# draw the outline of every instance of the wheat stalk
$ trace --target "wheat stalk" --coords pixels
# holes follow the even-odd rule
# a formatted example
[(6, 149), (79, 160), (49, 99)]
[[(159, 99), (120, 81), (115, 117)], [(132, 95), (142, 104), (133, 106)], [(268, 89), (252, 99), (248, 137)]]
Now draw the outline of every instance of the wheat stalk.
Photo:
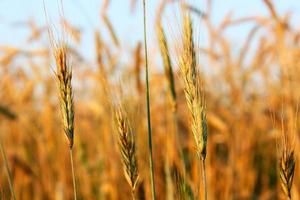
[(12, 197), (13, 200), (16, 200), (16, 195), (14, 190), (12, 178), (7, 159), (6, 154), (4, 150), (1, 138), (0, 139), (0, 150), (3, 160), (4, 165), (6, 172), (9, 186)]
[(58, 81), (59, 91), (59, 97), (63, 124), (64, 132), (68, 140), (70, 149), (72, 149), (74, 141), (74, 113), (73, 94), (71, 80), (72, 82), (72, 70), (70, 66), (69, 66), (67, 62), (66, 47), (63, 45), (59, 46), (54, 49), (54, 54), (57, 68), (56, 75)]
[(143, 14), (144, 42), (145, 62), (145, 68), (146, 74), (145, 72), (146, 84), (146, 99), (147, 117), (148, 137), (149, 157), (150, 173), (151, 187), (152, 195), (152, 199), (155, 200), (156, 198), (155, 184), (154, 175), (154, 166), (152, 148), (152, 133), (151, 122), (150, 103), (150, 93), (149, 84), (148, 65), (148, 61), (147, 42), (147, 35), (146, 16), (146, 5), (145, 0), (143, 0)]
[(76, 184), (74, 168), (73, 157), (74, 132), (74, 108), (73, 97), (72, 82), (71, 84), (72, 78), (72, 69), (69, 65), (67, 61), (67, 50), (65, 44), (62, 44), (54, 46), (54, 55), (57, 69), (55, 73), (58, 82), (59, 90), (59, 96), (61, 112), (63, 126), (64, 132), (68, 140), (72, 173), (73, 184), (74, 194), (74, 199), (77, 200), (76, 188)]
[(134, 137), (131, 131), (128, 120), (124, 111), (123, 112), (121, 108), (117, 108), (115, 116), (116, 116), (117, 127), (118, 133), (118, 140), (119, 148), (121, 155), (124, 170), (124, 174), (127, 181), (131, 188), (132, 194), (132, 198), (135, 199), (135, 195), (134, 194), (138, 181), (139, 177), (138, 172), (138, 166), (136, 157), (135, 142)]
[(207, 134), (207, 127), (205, 107), (204, 99), (200, 89), (199, 78), (199, 74), (197, 70), (197, 61), (193, 39), (193, 35), (192, 22), (190, 17), (188, 14), (184, 14), (183, 29), (183, 38), (182, 51), (179, 63), (180, 67), (181, 74), (184, 84), (184, 90), (187, 103), (189, 110), (191, 114), (191, 125), (197, 153), (199, 161), (199, 166), (202, 162), (202, 179), (204, 187), (204, 199), (207, 199), (207, 193), (205, 165), (206, 152)]

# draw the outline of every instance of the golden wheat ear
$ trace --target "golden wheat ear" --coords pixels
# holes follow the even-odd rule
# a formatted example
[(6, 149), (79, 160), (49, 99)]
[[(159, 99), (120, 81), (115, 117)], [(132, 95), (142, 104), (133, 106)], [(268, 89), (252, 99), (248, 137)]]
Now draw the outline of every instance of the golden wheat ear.
[(120, 152), (124, 170), (124, 174), (127, 181), (131, 188), (132, 193), (132, 197), (134, 200), (134, 193), (138, 182), (139, 176), (138, 171), (138, 167), (136, 155), (135, 144), (135, 140), (133, 135), (129, 124), (128, 119), (125, 113), (121, 108), (117, 108), (115, 112), (115, 116), (116, 120), (118, 137), (119, 150)]
[[(188, 108), (191, 114), (191, 128), (195, 142), (195, 146), (198, 158), (198, 164), (202, 163), (202, 178), (204, 190), (204, 199), (207, 200), (207, 188), (206, 179), (205, 162), (206, 156), (207, 136), (208, 132), (207, 129), (206, 112), (206, 108), (204, 98), (204, 94), (201, 88), (199, 80), (200, 80), (200, 76), (197, 67), (197, 59), (193, 37), (193, 27), (191, 18), (189, 13), (183, 13), (183, 23), (181, 55), (179, 60), (179, 64), (182, 78), (184, 85), (184, 91)], [(198, 197), (200, 191), (198, 188)], [(197, 187), (200, 188), (200, 185)]]
[(283, 117), (282, 115), (281, 124), (281, 135), (280, 140), (281, 144), (279, 147), (280, 156), (279, 163), (279, 173), (281, 184), (281, 188), (287, 200), (288, 199), (292, 199), (292, 193), (291, 195), (293, 181), (295, 170), (295, 160), (294, 149), (295, 131), (289, 127), (284, 126), (286, 122), (285, 122)]
[(69, 143), (69, 147), (71, 148), (73, 147), (74, 139), (74, 108), (73, 97), (72, 82), (71, 84), (72, 78), (72, 68), (68, 65), (67, 58), (66, 48), (63, 44), (54, 48), (54, 55), (57, 69), (55, 74), (58, 82), (59, 90), (59, 96), (61, 111), (63, 127), (64, 131)]
[(74, 134), (74, 104), (73, 100), (72, 77), (72, 69), (69, 64), (67, 58), (67, 49), (65, 44), (59, 44), (53, 46), (53, 52), (55, 60), (56, 66), (56, 70), (55, 74), (57, 79), (59, 90), (59, 97), (61, 112), (63, 127), (64, 132), (68, 140), (69, 145), (69, 149), (72, 173), (73, 186), (74, 194), (74, 199), (77, 200), (76, 184), (76, 180), (74, 168), (73, 154)]
[(168, 84), (171, 102), (174, 110), (176, 110), (176, 94), (174, 76), (173, 69), (170, 56), (169, 49), (167, 41), (166, 36), (161, 23), (159, 21), (156, 28), (158, 40), (164, 68), (165, 74), (167, 81)]
[(295, 168), (295, 164), (294, 151), (292, 150), (284, 149), (281, 156), (279, 166), (280, 173), (281, 187), (284, 193), (288, 199), (291, 199), (291, 192), (294, 175)]
[(204, 160), (206, 156), (207, 130), (207, 126), (205, 109), (205, 105), (202, 96), (203, 96), (202, 92), (200, 88), (199, 79), (200, 77), (197, 68), (197, 61), (196, 54), (194, 46), (193, 35), (192, 22), (190, 16), (185, 13), (183, 23), (183, 33), (182, 50), (181, 57), (179, 63), (181, 74), (182, 79), (184, 84), (184, 90), (188, 107), (192, 117), (191, 123), (192, 131), (194, 138), (198, 156), (199, 154)]

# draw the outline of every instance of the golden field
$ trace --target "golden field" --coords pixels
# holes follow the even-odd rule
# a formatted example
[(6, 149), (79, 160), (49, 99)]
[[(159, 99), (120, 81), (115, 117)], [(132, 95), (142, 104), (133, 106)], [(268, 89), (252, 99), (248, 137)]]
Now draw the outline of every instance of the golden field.
[[(60, 23), (53, 25), (46, 15), (46, 28), (31, 26), (27, 28), (32, 32), (27, 45), (40, 42), (42, 37), (46, 38), (50, 45), (41, 45), (36, 48), (21, 48), (0, 44), (0, 140), (1, 144), (0, 169), (0, 199), (20, 199), (24, 200), (51, 199), (101, 199), (105, 200), (138, 199), (174, 200), (181, 199), (205, 199), (205, 189), (209, 200), (252, 200), (300, 199), (300, 121), (298, 117), (300, 94), (300, 29), (292, 23), (292, 13), (279, 14), (278, 9), (271, 0), (261, 0), (266, 12), (264, 16), (247, 16), (237, 19), (229, 13), (217, 24), (211, 21), (217, 1), (206, 0), (206, 9), (201, 10), (185, 2), (181, 5), (163, 0), (157, 6), (157, 13), (150, 13), (146, 16), (155, 16), (153, 27), (149, 26), (145, 30), (154, 29), (157, 34), (148, 40), (148, 60), (145, 59), (145, 42), (141, 32), (141, 40), (132, 46), (122, 46), (124, 38), (118, 36), (107, 12), (109, 1), (100, 9), (100, 19), (105, 26), (94, 30), (92, 49), (94, 56), (83, 55), (84, 49), (76, 49), (74, 44), (80, 44), (83, 32), (63, 18)], [(182, 8), (182, 12), (174, 22), (175, 29), (163, 22), (165, 9), (174, 5)], [(243, 40), (235, 41), (225, 33), (231, 28), (251, 24)], [(149, 121), (151, 125), (154, 183), (151, 187), (151, 168), (149, 164)], [(129, 1), (133, 12), (142, 11), (142, 1)], [(149, 89), (146, 86), (146, 63), (149, 71)], [(108, 40), (102, 37), (103, 29), (110, 35)], [(197, 39), (203, 29), (207, 33), (205, 37)], [(147, 94), (149, 90), (149, 112), (147, 108)], [(201, 21), (201, 27), (197, 27), (197, 20)], [(143, 27), (143, 18), (139, 26)], [(74, 178), (71, 174), (74, 166)], [(205, 173), (206, 187), (203, 179)], [(76, 193), (73, 185), (75, 180)], [(203, 163), (206, 169), (203, 173)], [(155, 197), (152, 188), (156, 190)]]

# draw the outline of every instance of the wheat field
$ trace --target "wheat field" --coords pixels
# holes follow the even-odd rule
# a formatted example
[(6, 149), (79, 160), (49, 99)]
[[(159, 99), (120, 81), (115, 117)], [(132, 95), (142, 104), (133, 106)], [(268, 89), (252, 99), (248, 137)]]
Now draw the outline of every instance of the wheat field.
[[(101, 22), (101, 27), (91, 25), (88, 33), (68, 20), (68, 8), (63, 1), (56, 1), (58, 20), (54, 20), (47, 1), (43, 1), (40, 8), (44, 23), (39, 27), (32, 18), (24, 28), (30, 33), (26, 45), (0, 44), (0, 199), (41, 200), (85, 199), (116, 200), (194, 200), (259, 200), (300, 199), (300, 122), (299, 118), (300, 86), (300, 33), (297, 10), (283, 12), (278, 2), (270, 0), (259, 0), (264, 12), (260, 15), (234, 16), (235, 10), (230, 10), (216, 23), (218, 0), (203, 0), (200, 6), (194, 1), (157, 0), (153, 8), (154, 1), (140, 0), (126, 1), (129, 19), (139, 16), (138, 25), (127, 38), (119, 32), (116, 16), (110, 14), (110, 6), (115, 0), (102, 0), (97, 19), (92, 20)], [(236, 32), (236, 38), (229, 34), (230, 30), (241, 27), (248, 27)], [(88, 22), (90, 11), (82, 9), (82, 14)], [(133, 35), (139, 38), (136, 42), (126, 43)], [(4, 37), (15, 37), (14, 32)], [(88, 35), (89, 41), (82, 39)]]

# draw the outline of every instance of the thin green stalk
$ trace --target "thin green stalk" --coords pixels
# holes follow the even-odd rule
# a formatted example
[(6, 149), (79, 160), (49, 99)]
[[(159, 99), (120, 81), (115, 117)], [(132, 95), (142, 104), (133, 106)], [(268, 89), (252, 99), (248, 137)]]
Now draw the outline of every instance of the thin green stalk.
[(12, 180), (11, 173), (9, 169), (9, 168), (6, 155), (4, 150), (3, 147), (1, 140), (0, 143), (0, 150), (3, 158), (4, 166), (5, 164), (5, 169), (7, 174), (7, 178), (8, 180), (9, 186), (13, 200), (16, 200), (16, 197), (15, 192), (13, 186)]
[(147, 115), (148, 133), (148, 137), (149, 153), (150, 173), (151, 184), (152, 198), (154, 200), (156, 199), (156, 196), (154, 180), (154, 167), (152, 151), (152, 135), (151, 124), (150, 105), (150, 94), (149, 90), (148, 65), (147, 43), (147, 39), (146, 18), (146, 5), (145, 0), (143, 0), (143, 15), (144, 35), (144, 45), (145, 57), (146, 83), (146, 97), (147, 111)]
[(77, 200), (76, 184), (75, 175), (74, 165), (73, 158), (73, 151), (71, 147), (69, 152), (70, 152), (71, 167), (72, 171), (73, 188), (74, 196), (74, 200)]

